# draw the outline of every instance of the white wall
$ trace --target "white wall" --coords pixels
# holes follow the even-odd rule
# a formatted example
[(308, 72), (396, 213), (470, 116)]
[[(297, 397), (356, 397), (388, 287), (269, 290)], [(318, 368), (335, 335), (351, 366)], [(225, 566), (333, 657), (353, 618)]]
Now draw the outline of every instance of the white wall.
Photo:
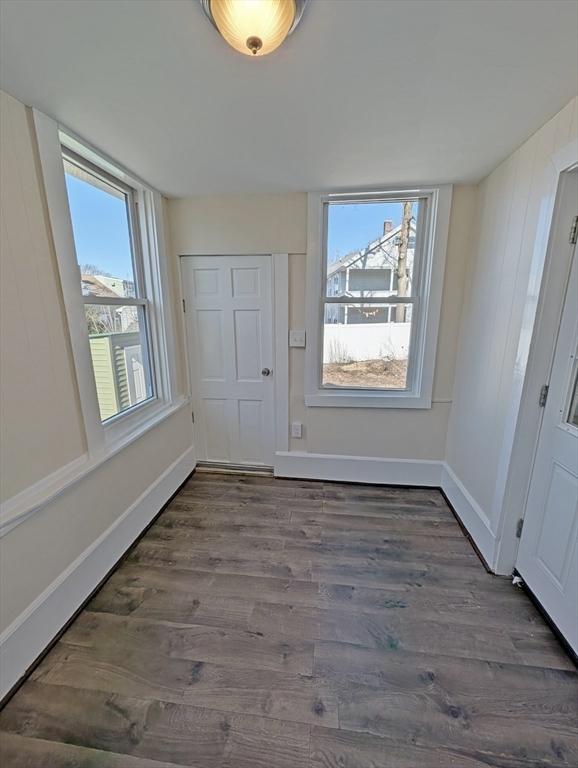
[[(2, 501), (8, 500), (57, 474), (71, 462), (81, 463), (87, 452), (56, 260), (36, 155), (37, 149), (29, 114), (21, 103), (0, 91), (0, 110), (2, 118), (0, 166), (2, 237), (0, 255), (1, 279), (1, 410), (2, 446), (1, 465)], [(0, 697), (32, 661), (146, 523), (193, 467), (192, 434), (189, 410), (185, 406), (32, 513), (0, 539)], [(47, 599), (55, 601), (47, 615), (40, 615)], [(91, 572), (87, 577), (85, 557), (91, 552)], [(179, 385), (184, 394), (184, 372), (179, 366)], [(171, 294), (176, 294), (173, 264)]]
[(0, 91), (1, 142), (0, 147), (0, 326), (2, 333), (0, 348), (0, 433), (2, 449), (0, 454), (1, 500), (5, 500), (83, 453), (85, 446), (71, 353), (56, 266), (27, 113), (18, 101)]
[[(290, 420), (304, 423), (304, 439), (291, 441), (291, 450), (327, 454), (337, 454), (408, 459), (443, 460), (447, 426), (449, 416), (462, 293), (467, 261), (469, 229), (475, 213), (475, 187), (455, 187), (453, 196), (442, 312), (434, 387), (434, 403), (430, 410), (412, 411), (389, 409), (304, 408), (304, 349), (290, 349)], [(255, 195), (188, 198), (168, 201), (172, 256), (286, 252), (290, 253), (290, 328), (305, 329), (305, 295), (306, 291), (305, 260), (307, 224), (306, 197), (304, 192), (280, 195)]]
[(480, 184), (476, 227), (472, 241), (472, 259), (464, 299), (456, 374), (446, 456), (458, 498), (466, 494), (469, 519), (464, 519), (490, 565), (494, 565), (496, 541), (502, 518), (504, 488), (519, 407), (540, 277), (557, 181), (552, 164), (553, 157), (577, 135), (577, 103), (574, 99), (497, 168)]

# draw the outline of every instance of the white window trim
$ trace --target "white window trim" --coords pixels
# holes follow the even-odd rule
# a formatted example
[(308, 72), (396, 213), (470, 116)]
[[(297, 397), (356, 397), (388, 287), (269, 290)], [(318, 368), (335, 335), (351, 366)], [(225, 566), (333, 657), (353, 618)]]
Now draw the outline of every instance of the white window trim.
[[(32, 110), (50, 221), (57, 259), (85, 430), (89, 463), (101, 460), (114, 453), (173, 412), (183, 399), (177, 397), (176, 382), (175, 341), (164, 239), (162, 202), (161, 194), (107, 158), (41, 112)], [(62, 146), (67, 148), (134, 189), (140, 213), (137, 221), (143, 253), (144, 278), (147, 290), (151, 367), (154, 380), (154, 397), (123, 412), (102, 423), (100, 413), (90, 351), (88, 334), (62, 159)]]
[[(434, 373), (442, 296), (452, 194), (452, 185), (346, 192), (308, 193), (307, 286), (307, 339), (305, 385), (305, 404), (310, 407), (416, 408), (431, 408)], [(341, 201), (397, 199), (417, 196), (429, 199), (427, 218), (424, 224), (425, 241), (420, 274), (420, 304), (416, 323), (412, 331), (412, 348), (410, 365), (413, 370), (411, 388), (406, 390), (369, 390), (349, 389), (331, 390), (320, 386), (323, 299), (322, 286), (324, 270), (324, 203)]]

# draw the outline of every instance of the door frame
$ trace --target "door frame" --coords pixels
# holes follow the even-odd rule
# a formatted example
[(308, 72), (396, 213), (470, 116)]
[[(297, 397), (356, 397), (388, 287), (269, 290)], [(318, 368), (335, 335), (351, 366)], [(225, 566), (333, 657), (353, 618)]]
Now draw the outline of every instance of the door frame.
[[(277, 451), (289, 451), (289, 349), (288, 345), (289, 331), (289, 253), (252, 253), (191, 253), (179, 255), (179, 280), (183, 309), (186, 313), (184, 286), (182, 275), (183, 259), (199, 257), (213, 258), (228, 257), (265, 256), (271, 258), (271, 298), (273, 329), (273, 358), (274, 374), (273, 403), (274, 415), (273, 458), (274, 464)], [(185, 347), (186, 370), (190, 395), (194, 398), (194, 379), (186, 318), (183, 317), (183, 328)], [(198, 426), (193, 422), (193, 442), (198, 446)]]
[[(548, 173), (552, 178), (553, 197), (542, 204), (541, 219), (535, 241), (533, 260), (517, 357), (522, 363), (516, 370), (514, 388), (521, 387), (519, 406), (510, 412), (511, 450), (509, 461), (506, 456), (503, 483), (496, 491), (496, 497), (501, 496), (502, 515), (497, 535), (493, 570), (499, 574), (510, 575), (515, 567), (520, 539), (517, 534), (518, 522), (525, 514), (527, 501), (544, 410), (538, 403), (540, 388), (549, 382), (554, 355), (553, 338), (557, 338), (571, 264), (572, 249), (569, 243), (563, 259), (553, 260), (552, 254), (561, 244), (560, 238), (569, 234), (559, 218), (559, 201), (565, 190), (568, 174), (578, 168), (578, 139), (574, 139), (552, 157)], [(501, 500), (495, 497), (495, 504)]]

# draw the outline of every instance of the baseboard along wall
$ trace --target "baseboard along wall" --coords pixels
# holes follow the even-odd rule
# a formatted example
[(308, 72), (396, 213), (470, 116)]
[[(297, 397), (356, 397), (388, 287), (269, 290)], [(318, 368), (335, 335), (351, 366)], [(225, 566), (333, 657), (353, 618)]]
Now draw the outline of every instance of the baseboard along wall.
[(52, 582), (0, 636), (0, 701), (13, 689), (77, 611), (173, 495), (195, 468), (194, 451), (191, 447), (169, 466), (141, 495), (131, 506)]

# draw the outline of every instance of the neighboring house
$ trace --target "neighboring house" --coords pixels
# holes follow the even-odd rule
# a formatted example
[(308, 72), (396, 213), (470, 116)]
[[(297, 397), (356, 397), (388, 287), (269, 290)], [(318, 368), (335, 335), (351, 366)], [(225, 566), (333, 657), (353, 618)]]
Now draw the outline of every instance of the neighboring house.
[(107, 275), (87, 274), (81, 274), (81, 282), (83, 295), (87, 296), (116, 297), (135, 297), (135, 287), (133, 282)]
[[(90, 314), (86, 316), (89, 324), (89, 339), (101, 416), (104, 420), (144, 400), (149, 396), (146, 384), (148, 380), (143, 359), (137, 308), (131, 305), (122, 307), (101, 304), (90, 304)], [(109, 276), (81, 274), (81, 280), (83, 295), (105, 298), (134, 296), (134, 283)]]
[[(391, 221), (384, 221), (384, 234), (373, 241), (363, 249), (349, 254), (329, 265), (327, 273), (328, 296), (344, 297), (344, 301), (354, 301), (358, 306), (339, 304), (327, 306), (325, 322), (331, 324), (385, 323), (395, 322), (395, 307), (361, 307), (363, 297), (383, 296), (386, 302), (388, 296), (395, 295), (397, 290), (397, 280), (396, 271), (398, 255), (398, 241), (401, 225), (393, 227)], [(412, 270), (415, 246), (415, 225), (412, 219), (407, 258), (410, 292)]]
[(130, 333), (108, 333), (95, 335), (91, 334), (89, 340), (101, 417), (103, 421), (120, 412), (146, 399), (149, 395), (146, 383), (148, 378), (145, 372), (140, 335), (137, 331)]

